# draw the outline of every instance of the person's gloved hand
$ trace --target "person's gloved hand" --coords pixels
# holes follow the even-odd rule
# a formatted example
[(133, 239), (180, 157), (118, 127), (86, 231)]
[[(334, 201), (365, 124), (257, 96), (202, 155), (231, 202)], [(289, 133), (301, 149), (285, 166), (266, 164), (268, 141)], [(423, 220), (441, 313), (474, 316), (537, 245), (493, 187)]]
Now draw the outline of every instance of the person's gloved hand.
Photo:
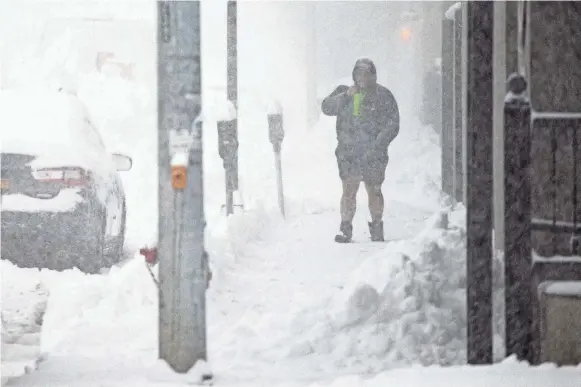
[(352, 96), (357, 93), (360, 92), (360, 88), (359, 85), (356, 84), (352, 86), (344, 93), (348, 96)]

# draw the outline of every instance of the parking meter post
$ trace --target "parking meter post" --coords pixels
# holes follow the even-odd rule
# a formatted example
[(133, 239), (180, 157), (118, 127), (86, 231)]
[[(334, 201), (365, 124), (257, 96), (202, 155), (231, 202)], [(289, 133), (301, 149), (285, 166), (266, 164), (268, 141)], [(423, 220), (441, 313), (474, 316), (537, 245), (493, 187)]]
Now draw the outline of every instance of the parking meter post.
[(238, 186), (237, 161), (238, 145), (236, 129), (236, 119), (230, 120), (222, 120), (217, 123), (218, 133), (218, 150), (219, 154), (222, 159), (225, 172), (226, 211), (227, 215), (233, 214), (234, 210), (234, 206), (233, 193), (237, 190)]
[[(167, 362), (176, 373), (187, 373), (198, 361), (207, 359), (206, 342), (205, 293), (207, 282), (207, 255), (204, 248), (203, 178), (201, 162), (202, 158), (201, 125), (193, 125), (201, 110), (200, 25), (200, 3), (184, 1), (158, 1), (158, 91), (159, 107), (158, 112), (159, 212), (157, 257), (159, 264), (159, 357)], [(212, 375), (203, 375), (201, 379), (209, 379)]]
[[(227, 97), (230, 104), (231, 102), (236, 110), (238, 107), (238, 65), (237, 34), (238, 30), (237, 21), (237, 2), (234, 0), (227, 1)], [(233, 141), (231, 153), (228, 154), (228, 162), (227, 169), (225, 164), (226, 183), (227, 187), (226, 198), (226, 211), (228, 216), (234, 212), (234, 192), (239, 190), (238, 154), (238, 121), (237, 116), (234, 116), (229, 124), (229, 131)]]
[(281, 152), (282, 144), (284, 137), (284, 131), (282, 110), (279, 103), (277, 101), (269, 107), (267, 115), (269, 132), (269, 140), (272, 144), (275, 158), (275, 167), (277, 178), (277, 183), (278, 203), (282, 216), (285, 217), (285, 209), (282, 170)]
[(277, 179), (277, 184), (278, 202), (279, 208), (284, 219), (286, 215), (285, 212), (284, 193), (283, 189), (282, 170), (281, 153), (279, 151), (274, 153), (275, 157), (275, 164)]

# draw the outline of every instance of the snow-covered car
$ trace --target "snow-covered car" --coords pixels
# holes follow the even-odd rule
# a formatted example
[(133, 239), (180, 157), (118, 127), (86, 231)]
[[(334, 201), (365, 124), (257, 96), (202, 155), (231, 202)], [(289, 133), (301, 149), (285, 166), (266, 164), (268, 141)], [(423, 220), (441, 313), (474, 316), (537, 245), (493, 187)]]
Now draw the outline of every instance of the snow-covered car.
[(87, 273), (95, 273), (120, 261), (123, 255), (126, 215), (126, 206), (124, 188), (118, 171), (129, 171), (132, 166), (132, 159), (124, 155), (108, 152), (84, 104), (75, 96), (66, 92), (40, 91), (29, 92), (11, 90), (0, 92), (1, 170), (1, 249), (2, 259), (7, 259), (22, 267), (35, 267), (62, 270), (75, 267)]

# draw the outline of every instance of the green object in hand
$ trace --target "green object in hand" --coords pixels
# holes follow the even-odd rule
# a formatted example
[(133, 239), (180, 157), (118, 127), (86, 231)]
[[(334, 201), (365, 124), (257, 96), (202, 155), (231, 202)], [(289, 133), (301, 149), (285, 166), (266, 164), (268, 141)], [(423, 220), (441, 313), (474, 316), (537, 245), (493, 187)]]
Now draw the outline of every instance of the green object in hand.
[(354, 110), (353, 115), (356, 116), (360, 116), (360, 109), (363, 98), (363, 94), (360, 92), (358, 92), (353, 95), (353, 102)]

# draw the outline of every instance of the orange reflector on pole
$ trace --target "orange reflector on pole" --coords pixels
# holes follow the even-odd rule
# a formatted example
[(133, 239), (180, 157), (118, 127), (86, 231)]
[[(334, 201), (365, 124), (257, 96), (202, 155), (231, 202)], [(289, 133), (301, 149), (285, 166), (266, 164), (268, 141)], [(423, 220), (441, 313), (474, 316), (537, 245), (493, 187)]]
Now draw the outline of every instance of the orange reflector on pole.
[(174, 189), (182, 190), (186, 188), (187, 184), (187, 174), (188, 154), (182, 151), (177, 153), (172, 157), (171, 164), (171, 182)]
[(185, 166), (181, 165), (171, 166), (171, 180), (173, 189), (178, 189), (182, 190), (186, 188), (187, 182), (187, 171)]

